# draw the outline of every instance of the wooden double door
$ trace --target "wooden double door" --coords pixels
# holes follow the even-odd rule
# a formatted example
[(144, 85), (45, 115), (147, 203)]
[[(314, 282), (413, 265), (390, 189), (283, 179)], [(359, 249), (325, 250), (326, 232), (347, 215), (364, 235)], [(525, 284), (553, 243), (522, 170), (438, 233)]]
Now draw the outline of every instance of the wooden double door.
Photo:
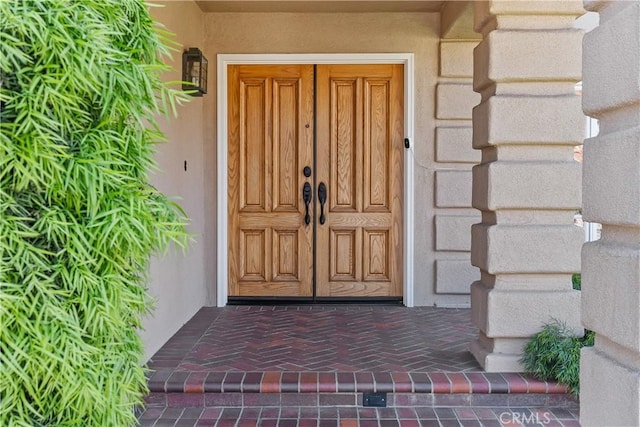
[(403, 121), (403, 65), (238, 65), (228, 67), (228, 256), (229, 297), (357, 297), (402, 297)]

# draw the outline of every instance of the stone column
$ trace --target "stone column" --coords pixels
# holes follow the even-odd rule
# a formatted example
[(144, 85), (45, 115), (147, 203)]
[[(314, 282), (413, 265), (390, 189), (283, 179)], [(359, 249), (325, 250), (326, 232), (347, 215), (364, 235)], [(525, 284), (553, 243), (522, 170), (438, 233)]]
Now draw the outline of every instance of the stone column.
[(483, 35), (483, 39), (474, 52), (474, 91), (481, 93), (481, 102), (473, 110), (473, 147), (482, 151), (482, 162), (473, 169), (473, 206), (482, 212), (482, 222), (472, 226), (471, 263), (481, 270), (481, 279), (471, 285), (472, 318), (481, 333), (470, 349), (485, 370), (491, 372), (521, 372), (522, 349), (528, 338), (553, 319), (561, 321), (577, 334), (583, 333), (580, 323), (580, 293), (572, 289), (571, 274), (580, 271), (580, 250), (583, 238), (582, 230), (572, 224), (574, 215), (581, 205), (581, 167), (573, 158), (573, 147), (583, 142), (584, 120), (574, 86), (581, 78), (581, 31), (573, 28), (574, 19), (584, 12), (581, 1), (492, 1), (475, 2), (475, 30)]
[(640, 1), (589, 1), (584, 4), (589, 9), (600, 13), (600, 26), (584, 37), (584, 112), (600, 120), (600, 135), (585, 141), (584, 164), (584, 215), (586, 220), (603, 223), (602, 240), (584, 245), (583, 250), (583, 299), (582, 316), (585, 327), (596, 332), (595, 347), (583, 350), (581, 364), (581, 422), (583, 426), (640, 426)]

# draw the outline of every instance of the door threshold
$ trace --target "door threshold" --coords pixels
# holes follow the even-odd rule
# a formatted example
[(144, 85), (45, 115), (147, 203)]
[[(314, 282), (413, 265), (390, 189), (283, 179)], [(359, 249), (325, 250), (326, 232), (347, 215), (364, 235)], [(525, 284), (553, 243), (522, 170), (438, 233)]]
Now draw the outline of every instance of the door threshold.
[(354, 305), (358, 304), (365, 305), (384, 305), (403, 306), (403, 301), (402, 297), (317, 297), (264, 297), (229, 297), (226, 305), (315, 305)]

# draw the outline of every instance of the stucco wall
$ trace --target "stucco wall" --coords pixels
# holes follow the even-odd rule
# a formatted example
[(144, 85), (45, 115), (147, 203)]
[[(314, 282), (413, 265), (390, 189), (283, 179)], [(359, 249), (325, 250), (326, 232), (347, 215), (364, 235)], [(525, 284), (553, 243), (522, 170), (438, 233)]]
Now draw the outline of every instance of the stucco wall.
[[(425, 13), (351, 13), (335, 14), (313, 13), (207, 13), (205, 17), (205, 50), (213, 62), (219, 53), (340, 53), (387, 52), (411, 52), (415, 54), (415, 145), (416, 171), (415, 284), (415, 305), (434, 305), (434, 282), (433, 193), (434, 167), (435, 91), (438, 72), (439, 14)], [(216, 104), (215, 89), (213, 83), (205, 100), (205, 208), (206, 212), (215, 212)], [(207, 230), (207, 238), (215, 242), (214, 230), (210, 226)], [(208, 283), (215, 283), (215, 272), (208, 271)], [(210, 68), (211, 82), (215, 82), (215, 71)]]
[[(203, 234), (205, 218), (204, 212), (202, 124), (203, 118), (203, 98), (193, 98), (190, 102), (178, 108), (178, 118), (171, 117), (168, 122), (161, 117), (160, 124), (169, 142), (158, 145), (156, 158), (160, 171), (152, 175), (152, 182), (165, 193), (174, 197), (185, 210), (191, 221), (188, 229), (194, 236), (194, 241), (185, 253), (178, 249), (173, 250), (165, 256), (152, 260), (150, 271), (150, 291), (156, 298), (156, 306), (152, 315), (144, 323), (145, 329), (142, 333), (147, 358), (154, 354), (171, 336), (203, 306), (210, 302), (204, 271), (204, 245)], [(177, 51), (172, 54), (173, 60), (167, 62), (175, 68), (163, 77), (168, 81), (177, 81), (181, 79), (181, 55), (183, 50), (189, 47), (203, 46), (203, 14), (193, 1), (164, 2), (164, 7), (151, 7), (155, 19), (163, 23), (166, 28), (176, 34)], [(186, 172), (184, 166), (185, 160), (188, 166)]]
[(435, 155), (436, 167), (434, 188), (435, 194), (435, 247), (437, 251), (435, 263), (436, 274), (435, 285), (436, 296), (435, 303), (440, 306), (469, 306), (470, 284), (480, 278), (480, 270), (470, 264), (471, 225), (480, 221), (480, 213), (471, 207), (472, 181), (471, 167), (480, 161), (480, 151), (472, 149), (472, 109), (479, 102), (480, 96), (472, 90), (473, 62), (473, 51), (479, 40), (467, 39), (447, 39), (440, 42), (440, 55), (439, 78), (436, 93), (436, 116), (438, 120), (435, 135)]

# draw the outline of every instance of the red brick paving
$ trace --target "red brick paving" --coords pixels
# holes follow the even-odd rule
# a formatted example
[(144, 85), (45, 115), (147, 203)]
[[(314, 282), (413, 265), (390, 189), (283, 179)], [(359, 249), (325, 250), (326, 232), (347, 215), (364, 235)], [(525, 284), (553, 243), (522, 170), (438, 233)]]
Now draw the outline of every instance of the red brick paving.
[(411, 407), (407, 408), (325, 408), (271, 407), (243, 408), (149, 408), (139, 418), (141, 427), (180, 426), (281, 426), (289, 425), (299, 427), (306, 426), (391, 426), (478, 426), (491, 427), (536, 425), (566, 427), (579, 427), (578, 414), (577, 409), (537, 408), (533, 409), (504, 407), (482, 408)]
[(481, 369), (468, 350), (468, 345), (478, 334), (470, 322), (468, 309), (408, 308), (397, 306), (242, 306), (219, 308), (204, 308), (152, 358), (149, 364), (150, 369), (171, 369), (175, 371), (316, 371), (412, 372), (451, 371), (455, 372), (476, 371)]
[[(386, 306), (296, 306), (203, 308), (150, 360), (151, 373), (148, 384), (152, 392), (147, 398), (147, 409), (139, 417), (142, 426), (287, 426), (368, 426), (484, 426), (525, 425), (519, 421), (528, 416), (544, 416), (545, 425), (565, 427), (578, 425), (577, 404), (564, 387), (518, 374), (484, 373), (468, 351), (469, 344), (478, 334), (470, 322), (469, 310)], [(389, 393), (389, 408), (361, 408), (362, 391), (384, 391)]]

